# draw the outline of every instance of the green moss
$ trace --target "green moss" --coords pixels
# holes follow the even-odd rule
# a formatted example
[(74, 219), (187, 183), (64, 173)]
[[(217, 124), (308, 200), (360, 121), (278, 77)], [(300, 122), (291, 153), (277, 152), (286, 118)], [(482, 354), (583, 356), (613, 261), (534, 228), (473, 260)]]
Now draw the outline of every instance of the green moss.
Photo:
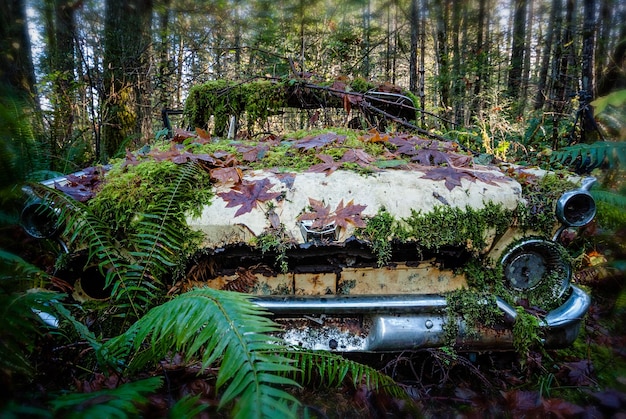
[[(171, 187), (181, 175), (181, 166), (168, 161), (159, 162), (147, 160), (139, 164), (126, 166), (115, 165), (108, 174), (103, 187), (88, 204), (93, 212), (102, 219), (104, 223), (110, 226), (114, 236), (121, 238), (126, 237), (134, 231), (134, 224), (137, 220), (138, 214), (150, 213), (154, 207), (170, 200), (172, 192)], [(172, 203), (172, 212), (178, 214), (183, 225), (185, 213), (189, 212), (197, 214), (202, 206), (211, 200), (213, 195), (209, 180), (209, 174), (203, 171), (197, 171), (194, 187), (183, 191), (179, 190), (181, 198)]]
[(563, 193), (578, 188), (575, 184), (559, 174), (547, 174), (536, 181), (529, 179), (521, 181), (523, 195), (526, 200), (526, 204), (520, 203), (517, 210), (518, 223), (524, 231), (535, 231), (544, 234), (545, 237), (549, 237), (556, 223), (555, 212), (556, 203)]
[(464, 323), (463, 337), (470, 339), (479, 337), (479, 327), (491, 327), (495, 325), (502, 319), (503, 315), (499, 308), (497, 307), (495, 295), (488, 291), (482, 291), (471, 289), (459, 289), (446, 294), (447, 306), (447, 320), (444, 326), (445, 339), (449, 346), (455, 346), (457, 337), (460, 331), (457, 319), (460, 318)]
[(513, 328), (513, 342), (515, 349), (518, 354), (522, 355), (521, 360), (526, 359), (527, 355), (532, 348), (537, 347), (541, 345), (540, 328), (540, 323), (538, 317), (525, 311), (522, 307), (518, 306), (516, 308), (517, 316)]
[(215, 134), (219, 136), (223, 135), (230, 115), (241, 117), (245, 111), (247, 117), (248, 129), (252, 129), (255, 123), (263, 124), (269, 116), (273, 114), (279, 109), (287, 106), (286, 90), (284, 84), (267, 80), (263, 80), (245, 83), (239, 83), (222, 80), (213, 80), (200, 85), (196, 85), (191, 88), (184, 109), (185, 117), (193, 127), (206, 127), (207, 123), (212, 115), (214, 116), (215, 128)]
[(392, 215), (383, 208), (376, 214), (376, 215), (368, 220), (365, 228), (359, 229), (356, 233), (357, 237), (363, 238), (369, 241), (372, 250), (377, 257), (377, 263), (379, 267), (383, 266), (388, 263), (391, 257), (392, 245), (392, 239), (396, 230), (395, 221)]
[(420, 245), (428, 249), (438, 249), (444, 246), (461, 246), (480, 251), (486, 244), (485, 240), (491, 229), (495, 228), (495, 234), (500, 235), (511, 225), (514, 215), (513, 211), (507, 210), (500, 205), (488, 202), (483, 209), (474, 209), (470, 207), (463, 208), (444, 206), (436, 206), (431, 213), (423, 213), (412, 210), (412, 216), (402, 220), (406, 231), (405, 236), (419, 240)]

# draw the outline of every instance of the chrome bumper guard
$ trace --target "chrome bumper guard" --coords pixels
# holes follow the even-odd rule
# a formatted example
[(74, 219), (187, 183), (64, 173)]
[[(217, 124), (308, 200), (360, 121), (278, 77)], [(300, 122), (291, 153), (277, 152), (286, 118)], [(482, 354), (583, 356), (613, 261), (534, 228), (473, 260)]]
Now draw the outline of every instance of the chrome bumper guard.
[[(253, 297), (252, 301), (268, 310), (285, 329), (282, 337), (289, 343), (311, 349), (335, 350), (342, 352), (386, 352), (444, 346), (449, 344), (444, 325), (449, 321), (446, 311), (447, 306), (446, 297), (439, 295), (394, 295), (378, 296), (341, 296), (271, 296)], [(578, 335), (582, 320), (590, 305), (590, 297), (578, 287), (572, 286), (570, 295), (563, 305), (547, 314), (540, 323), (544, 346), (549, 349), (570, 345)], [(455, 342), (459, 350), (513, 350), (512, 326), (517, 316), (515, 308), (498, 298), (497, 303), (504, 316), (504, 321), (498, 327), (490, 328), (481, 327), (478, 333), (468, 333), (468, 329), (461, 318), (457, 319), (459, 333)], [(331, 320), (359, 318), (350, 324)]]

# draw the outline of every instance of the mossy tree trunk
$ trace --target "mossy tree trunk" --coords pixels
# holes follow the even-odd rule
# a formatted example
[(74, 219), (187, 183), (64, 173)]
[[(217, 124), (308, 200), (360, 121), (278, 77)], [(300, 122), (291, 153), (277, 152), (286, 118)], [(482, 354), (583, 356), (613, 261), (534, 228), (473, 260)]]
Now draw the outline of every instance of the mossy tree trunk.
[(150, 135), (152, 107), (150, 101), (151, 96), (150, 71), (150, 57), (152, 10), (152, 0), (107, 0), (105, 14), (104, 90), (103, 111), (102, 143), (98, 151), (102, 162), (122, 153), (127, 145), (137, 146)]
[(25, 2), (21, 0), (3, 0), (0, 4), (0, 82), (10, 87), (23, 99), (34, 105), (36, 101), (35, 76), (31, 53), (30, 43), (25, 12)]
[[(515, 7), (512, 40), (512, 46), (509, 71), (508, 76), (508, 95), (513, 100), (518, 100), (521, 89), (524, 54), (525, 50), (527, 8), (528, 4), (527, 0), (514, 0)], [(513, 113), (515, 116), (521, 113), (519, 104), (513, 108)]]

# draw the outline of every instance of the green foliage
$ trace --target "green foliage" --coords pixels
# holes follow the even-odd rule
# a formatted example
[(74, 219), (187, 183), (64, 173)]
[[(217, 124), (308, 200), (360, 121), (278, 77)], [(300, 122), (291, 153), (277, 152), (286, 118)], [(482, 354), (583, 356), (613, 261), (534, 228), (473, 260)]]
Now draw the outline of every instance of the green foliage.
[(127, 358), (126, 372), (137, 371), (149, 364), (154, 364), (168, 354), (181, 353), (185, 361), (200, 360), (202, 371), (219, 361), (220, 365), (216, 383), (218, 390), (223, 389), (220, 401), (221, 408), (238, 398), (233, 414), (237, 417), (274, 417), (278, 414), (289, 415), (288, 402), (295, 402), (294, 398), (276, 386), (295, 385), (295, 381), (282, 376), (294, 370), (288, 359), (280, 355), (281, 341), (267, 335), (280, 329), (266, 317), (264, 309), (250, 302), (248, 296), (240, 293), (215, 290), (207, 288), (189, 291), (151, 310), (121, 335), (105, 343), (102, 349), (107, 356), (116, 359)]
[(524, 231), (532, 231), (540, 233), (548, 237), (551, 233), (554, 227), (556, 220), (554, 213), (554, 209), (557, 201), (564, 192), (576, 189), (577, 185), (570, 181), (564, 176), (560, 174), (551, 174), (549, 173), (535, 181), (531, 179), (527, 179), (521, 182), (523, 195), (527, 203), (520, 203), (516, 211), (519, 225)]
[(270, 252), (274, 252), (276, 256), (276, 264), (281, 272), (286, 273), (288, 270), (288, 263), (287, 250), (293, 246), (292, 240), (286, 233), (282, 224), (280, 228), (270, 228), (265, 231), (256, 238), (256, 244), (261, 250), (263, 254)]
[(308, 351), (296, 349), (291, 349), (283, 354), (293, 360), (299, 368), (292, 373), (292, 378), (303, 385), (308, 386), (318, 380), (320, 386), (340, 388), (348, 379), (356, 389), (363, 383), (370, 391), (381, 391), (393, 397), (401, 399), (408, 399), (406, 392), (393, 379), (369, 366), (347, 359), (337, 354), (325, 351)]
[(611, 93), (607, 95), (596, 99), (590, 103), (594, 108), (594, 117), (602, 113), (610, 106), (618, 107), (622, 107), (626, 102), (626, 90), (620, 90)]
[(394, 236), (395, 227), (394, 226), (395, 222), (393, 216), (383, 208), (373, 217), (367, 220), (367, 224), (365, 228), (358, 230), (356, 234), (368, 240), (373, 252), (377, 257), (377, 263), (379, 267), (386, 265), (391, 257), (391, 241)]
[[(0, 84), (0, 125), (2, 129), (0, 133), (0, 191), (5, 193), (16, 184), (26, 179), (42, 179), (49, 164), (48, 156), (44, 151), (42, 144), (37, 141), (33, 127), (33, 114), (29, 110), (28, 105), (2, 84)], [(0, 199), (5, 198), (0, 195)]]
[(155, 161), (147, 160), (135, 165), (116, 165), (108, 172), (104, 185), (88, 204), (92, 212), (110, 227), (112, 234), (123, 242), (125, 238), (136, 232), (143, 219), (138, 214), (161, 213), (163, 205), (167, 203), (167, 211), (177, 219), (176, 228), (185, 229), (185, 234), (191, 235), (184, 222), (185, 212), (197, 214), (203, 204), (210, 201), (212, 195), (209, 174), (205, 171), (191, 165), (181, 165), (168, 161)]
[(50, 304), (53, 300), (64, 297), (56, 293), (41, 290), (29, 292), (9, 292), (4, 288), (11, 279), (3, 277), (0, 292), (0, 314), (3, 320), (3, 325), (0, 331), (0, 378), (2, 382), (11, 382), (10, 376), (14, 374), (13, 380), (17, 380), (17, 376), (31, 376), (34, 372), (33, 366), (30, 362), (29, 357), (35, 348), (36, 337), (44, 331), (45, 327), (36, 312), (51, 313)]
[(214, 80), (200, 85), (196, 85), (191, 88), (185, 105), (185, 116), (192, 126), (205, 128), (211, 116), (214, 116), (216, 135), (222, 136), (230, 115), (241, 116), (245, 111), (248, 119), (248, 128), (251, 129), (255, 123), (263, 123), (269, 116), (287, 105), (285, 84), (266, 80), (243, 83), (238, 83), (221, 80)]
[(566, 165), (580, 165), (589, 168), (597, 167), (606, 162), (611, 167), (621, 166), (622, 167), (626, 166), (626, 142), (601, 141), (591, 144), (581, 144), (565, 147), (560, 150), (552, 152), (551, 163), (557, 162)]
[(68, 197), (62, 193), (37, 184), (29, 185), (36, 194), (43, 197), (61, 211), (59, 215), (65, 226), (64, 237), (70, 237), (70, 247), (77, 249), (85, 247), (88, 254), (87, 265), (97, 264), (102, 275), (106, 275), (106, 286), (111, 288), (111, 293), (118, 315), (125, 316), (131, 314), (136, 318), (140, 317), (141, 313), (157, 303), (164, 292), (163, 286), (159, 287), (166, 273), (171, 272), (192, 250), (181, 206), (181, 197), (187, 197), (194, 186), (200, 169), (194, 164), (187, 164), (177, 168), (175, 177), (162, 189), (154, 202), (147, 206), (150, 212), (139, 212), (135, 214), (132, 223), (132, 229), (127, 228), (124, 235), (114, 236), (110, 229), (116, 225), (106, 217), (97, 213), (89, 207)]
[(534, 315), (525, 311), (522, 307), (518, 306), (516, 308), (517, 314), (513, 328), (513, 333), (514, 339), (513, 343), (517, 353), (521, 355), (522, 364), (531, 349), (541, 344), (541, 338), (539, 334), (539, 319)]
[(463, 209), (456, 207), (440, 206), (434, 207), (432, 212), (425, 214), (412, 210), (412, 215), (403, 221), (406, 237), (419, 239), (420, 244), (429, 249), (437, 249), (444, 246), (464, 246), (479, 251), (484, 247), (486, 238), (493, 228), (496, 235), (502, 234), (510, 225), (513, 219), (514, 213), (504, 208), (499, 204), (488, 202), (483, 209), (474, 209), (470, 207)]
[(444, 325), (444, 331), (448, 345), (452, 347), (456, 346), (456, 339), (460, 332), (457, 320), (460, 317), (463, 323), (463, 336), (470, 339), (475, 338), (479, 335), (479, 327), (491, 327), (495, 325), (497, 321), (502, 319), (502, 313), (497, 306), (495, 295), (488, 289), (479, 290), (477, 289), (459, 289), (446, 294), (447, 308), (446, 307), (448, 319)]
[(56, 417), (75, 418), (83, 418), (87, 417), (96, 419), (121, 418), (134, 417), (140, 414), (138, 406), (149, 403), (146, 394), (153, 393), (161, 387), (163, 380), (159, 377), (153, 377), (123, 384), (113, 389), (105, 389), (88, 393), (70, 393), (53, 399), (51, 403), (52, 409)]

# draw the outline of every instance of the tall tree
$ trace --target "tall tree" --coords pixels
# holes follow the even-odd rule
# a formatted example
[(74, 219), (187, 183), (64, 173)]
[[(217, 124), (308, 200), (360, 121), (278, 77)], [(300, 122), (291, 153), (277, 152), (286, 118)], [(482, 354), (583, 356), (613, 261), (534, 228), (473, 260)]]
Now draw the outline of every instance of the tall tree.
[(433, 0), (434, 18), (436, 21), (436, 53), (438, 68), (437, 86), (439, 90), (440, 106), (443, 110), (444, 117), (446, 114), (449, 103), (450, 89), (450, 73), (448, 47), (448, 28), (449, 2), (446, 0)]
[(523, 68), (521, 80), (520, 112), (523, 112), (526, 105), (529, 85), (531, 64), (531, 44), (533, 32), (534, 10), (534, 5), (533, 0), (528, 0), (527, 14), (528, 12), (527, 20), (527, 24), (523, 63)]
[(54, 0), (54, 20), (50, 23), (54, 24), (53, 39), (49, 41), (50, 51), (53, 88), (53, 93), (51, 100), (54, 109), (51, 130), (51, 151), (56, 155), (56, 148), (61, 148), (70, 144), (72, 139), (76, 109), (76, 84), (75, 71), (77, 67), (75, 56), (75, 41), (76, 37), (75, 16), (76, 9), (82, 4), (74, 0)]
[(464, 2), (456, 2), (452, 4), (452, 32), (451, 36), (452, 40), (452, 70), (451, 74), (452, 88), (452, 99), (455, 124), (462, 124), (463, 120), (464, 99), (463, 94), (463, 89), (464, 85), (461, 64), (462, 59), (461, 54), (460, 40), (461, 34), (461, 18)]
[(104, 83), (106, 96), (102, 98), (104, 105), (104, 113), (101, 148), (97, 150), (102, 161), (106, 161), (122, 151), (130, 140), (142, 140), (150, 135), (151, 117), (150, 53), (152, 13), (153, 5), (151, 0), (106, 0), (105, 21)]
[(36, 102), (36, 83), (30, 43), (25, 12), (25, 2), (21, 0), (3, 0), (0, 5), (0, 83), (10, 86), (18, 94), (34, 106)]
[(603, 74), (598, 84), (598, 95), (600, 96), (605, 95), (617, 89), (626, 89), (626, 8), (621, 11), (619, 22), (620, 21), (618, 42), (613, 51), (605, 72)]
[[(508, 75), (508, 84), (507, 93), (511, 99), (518, 100), (521, 86), (521, 81), (525, 48), (527, 8), (528, 0), (513, 0), (514, 4), (512, 43), (510, 65)], [(516, 115), (522, 110), (518, 107), (513, 111)]]
[(420, 19), (419, 0), (411, 0), (410, 9), (410, 46), (409, 69), (409, 90), (414, 93), (417, 93), (418, 87), (418, 70), (417, 55), (420, 27)]
[(581, 62), (582, 73), (581, 82), (581, 87), (585, 94), (593, 95), (593, 69), (594, 47), (595, 12), (595, 0), (584, 0), (584, 11), (583, 32)]
[(484, 81), (487, 71), (487, 49), (484, 40), (484, 35), (487, 18), (487, 0), (479, 0), (479, 6), (477, 18), (477, 33), (475, 53), (476, 67), (476, 76), (473, 87), (473, 94), (474, 96), (470, 110), (471, 116), (479, 115), (482, 107), (482, 101), (480, 97)]
[(548, 74), (550, 67), (552, 55), (555, 32), (558, 34), (560, 30), (560, 22), (561, 0), (552, 0), (548, 22), (548, 27), (545, 39), (543, 41), (543, 50), (541, 56), (541, 63), (539, 73), (539, 78), (537, 86), (537, 91), (533, 106), (535, 110), (541, 109), (545, 102), (546, 97), (548, 94), (546, 90)]
[(594, 53), (594, 76), (595, 74), (594, 86), (598, 86), (606, 68), (608, 62), (609, 52), (609, 44), (612, 30), (614, 27), (615, 16), (611, 15), (614, 13), (614, 0), (600, 0), (600, 10), (598, 20), (598, 25), (596, 45)]
[(362, 58), (361, 75), (365, 78), (369, 78), (370, 74), (370, 40), (371, 18), (371, 0), (365, 0), (365, 2), (362, 19), (363, 42), (362, 47)]

